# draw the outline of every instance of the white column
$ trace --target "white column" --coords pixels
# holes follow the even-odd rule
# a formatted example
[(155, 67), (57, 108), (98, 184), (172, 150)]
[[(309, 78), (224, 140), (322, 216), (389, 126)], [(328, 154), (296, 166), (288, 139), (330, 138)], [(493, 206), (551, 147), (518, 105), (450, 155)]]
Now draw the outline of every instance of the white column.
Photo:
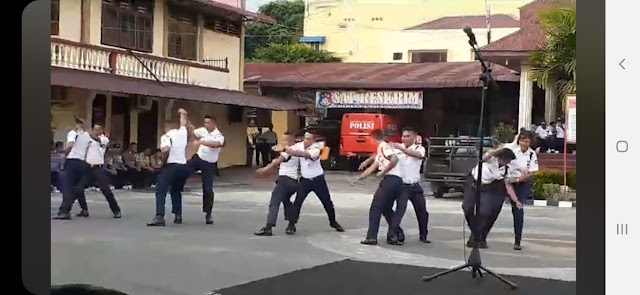
[(110, 94), (106, 94), (106, 102), (105, 119), (105, 123), (104, 121), (106, 131), (110, 132), (111, 128), (111, 124), (112, 106), (112, 95)]
[(531, 125), (532, 121), (533, 95), (533, 83), (530, 79), (530, 67), (522, 64), (520, 75), (520, 95), (519, 93), (518, 129), (523, 128), (529, 129)]
[(161, 0), (155, 0), (154, 4), (153, 19), (154, 19), (153, 26), (153, 41), (152, 50), (153, 54), (160, 56), (167, 56), (164, 54), (165, 46), (165, 41), (166, 37), (165, 33), (167, 30), (165, 14), (166, 14), (166, 10), (165, 1)]
[(557, 116), (557, 92), (556, 79), (553, 77), (551, 77), (545, 88), (545, 118), (546, 122), (553, 122), (557, 119), (556, 114)]
[(167, 120), (171, 120), (173, 111), (172, 112), (174, 101), (176, 100), (172, 99), (167, 99), (167, 103), (165, 107), (164, 119)]

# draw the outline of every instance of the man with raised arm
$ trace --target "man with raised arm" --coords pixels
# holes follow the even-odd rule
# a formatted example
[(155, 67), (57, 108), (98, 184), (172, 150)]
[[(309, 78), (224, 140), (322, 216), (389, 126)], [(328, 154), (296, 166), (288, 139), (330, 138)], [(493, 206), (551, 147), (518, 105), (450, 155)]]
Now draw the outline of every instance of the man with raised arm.
[[(279, 166), (279, 176), (274, 189), (271, 195), (268, 212), (266, 226), (253, 234), (260, 236), (273, 236), (272, 228), (276, 226), (279, 208), (281, 203), (283, 204), (285, 216), (285, 220), (290, 220), (291, 212), (293, 208), (290, 198), (298, 190), (298, 169), (300, 161), (298, 157), (292, 156), (284, 152), (280, 152), (280, 155), (265, 167), (258, 169), (257, 172), (259, 175), (263, 175)], [(295, 134), (291, 132), (287, 132), (283, 135), (284, 139), (285, 148), (292, 148), (295, 144)], [(286, 232), (292, 234), (290, 227)]]
[(201, 174), (203, 194), (203, 211), (205, 214), (205, 224), (213, 224), (212, 209), (214, 201), (213, 183), (220, 151), (224, 145), (225, 139), (223, 135), (216, 126), (215, 118), (206, 114), (204, 118), (204, 126), (193, 131), (194, 136), (198, 139), (194, 143), (198, 148), (197, 153), (193, 155), (187, 164), (192, 171), (200, 170)]
[(161, 150), (165, 156), (166, 160), (161, 173), (158, 178), (158, 182), (156, 186), (156, 215), (154, 219), (146, 225), (151, 226), (165, 226), (165, 209), (166, 195), (169, 190), (172, 203), (172, 212), (174, 215), (174, 223), (178, 224), (182, 224), (182, 192), (187, 179), (191, 174), (191, 169), (187, 166), (186, 155), (186, 148), (188, 143), (189, 133), (187, 129), (188, 122), (187, 113), (184, 109), (179, 109), (180, 119), (179, 128), (173, 121), (168, 121), (164, 123), (164, 129), (165, 133), (161, 138)]
[(294, 207), (292, 215), (286, 230), (287, 234), (293, 234), (297, 231), (295, 225), (299, 219), (302, 204), (310, 192), (314, 192), (321, 202), (327, 214), (329, 220), (330, 226), (339, 232), (344, 232), (343, 227), (337, 222), (334, 208), (321, 164), (320, 158), (322, 143), (316, 141), (316, 135), (307, 132), (304, 136), (304, 140), (296, 144), (292, 147), (285, 148), (284, 152), (289, 155), (300, 158), (300, 164), (301, 174), (300, 185), (293, 205)]

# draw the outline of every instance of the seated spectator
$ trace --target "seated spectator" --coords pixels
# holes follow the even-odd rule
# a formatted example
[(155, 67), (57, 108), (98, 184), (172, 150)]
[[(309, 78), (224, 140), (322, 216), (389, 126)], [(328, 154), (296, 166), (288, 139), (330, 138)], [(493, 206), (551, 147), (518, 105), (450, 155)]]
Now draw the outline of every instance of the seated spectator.
[(161, 171), (162, 170), (163, 162), (162, 154), (160, 149), (156, 149), (150, 157), (150, 165), (153, 169), (153, 174), (152, 178), (151, 185), (154, 186), (157, 184), (157, 178)]
[(126, 185), (128, 185), (132, 188), (136, 188), (140, 186), (140, 167), (138, 159), (137, 144), (135, 143), (131, 143), (126, 151), (122, 153), (122, 158), (126, 167)]
[[(64, 163), (66, 156), (63, 149), (54, 147), (51, 151), (51, 191), (57, 190), (61, 190), (61, 182), (64, 165)], [(56, 143), (56, 147), (58, 146)]]
[(139, 159), (140, 175), (141, 179), (140, 183), (142, 187), (149, 187), (153, 184), (153, 180), (155, 172), (155, 169), (151, 165), (151, 149), (147, 148), (143, 152), (139, 154), (138, 159)]
[(125, 163), (122, 155), (122, 151), (120, 145), (116, 143), (111, 147), (110, 151), (106, 156), (111, 159), (110, 164), (116, 171), (116, 173), (112, 183), (116, 189), (121, 189), (127, 187), (130, 183), (128, 179), (127, 167)]

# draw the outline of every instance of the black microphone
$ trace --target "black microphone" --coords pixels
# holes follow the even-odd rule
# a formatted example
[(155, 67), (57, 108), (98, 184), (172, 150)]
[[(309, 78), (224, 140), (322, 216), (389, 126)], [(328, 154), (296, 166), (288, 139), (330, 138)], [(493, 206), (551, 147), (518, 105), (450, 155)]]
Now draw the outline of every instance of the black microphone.
[(470, 25), (466, 25), (463, 30), (467, 35), (470, 41), (470, 44), (475, 45), (477, 45), (477, 41), (476, 40), (475, 35), (472, 31), (472, 27)]

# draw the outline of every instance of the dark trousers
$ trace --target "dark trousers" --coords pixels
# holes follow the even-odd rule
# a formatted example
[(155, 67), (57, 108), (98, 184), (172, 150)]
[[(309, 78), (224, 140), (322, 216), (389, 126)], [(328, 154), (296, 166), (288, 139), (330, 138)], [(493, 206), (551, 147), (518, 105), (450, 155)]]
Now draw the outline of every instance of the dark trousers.
[(293, 223), (297, 223), (301, 212), (301, 208), (304, 201), (310, 192), (314, 192), (321, 202), (327, 214), (330, 223), (335, 223), (336, 221), (335, 211), (324, 175), (321, 175), (312, 179), (301, 178), (299, 187), (297, 191), (297, 194), (293, 204), (293, 213), (289, 221)]
[[(514, 225), (515, 243), (520, 243), (522, 239), (523, 226), (524, 220), (524, 208), (518, 209), (513, 201), (510, 201), (512, 206), (512, 212), (514, 221)], [(520, 203), (524, 204), (527, 199), (532, 193), (533, 182), (531, 179), (527, 181), (520, 183), (514, 185), (514, 189)]]
[(565, 145), (564, 138), (555, 138), (554, 141), (555, 141), (554, 145), (555, 147), (553, 148), (561, 153), (564, 153), (565, 151)]
[(468, 174), (464, 189), (464, 199), (462, 205), (466, 220), (473, 237), (476, 241), (485, 241), (487, 236), (498, 217), (500, 213), (506, 197), (506, 192), (501, 188), (481, 189), (479, 199), (477, 198), (476, 194), (475, 181), (471, 175)]
[[(265, 159), (262, 153), (264, 149), (265, 144), (263, 143), (259, 143), (255, 144), (255, 158), (256, 166), (260, 167), (261, 166), (265, 166)], [(262, 165), (260, 159), (262, 155)]]
[[(95, 185), (97, 185), (109, 204), (111, 211), (114, 213), (120, 212), (120, 208), (110, 187), (109, 179), (107, 173), (102, 166), (91, 166), (87, 165), (85, 169), (85, 173), (82, 182), (84, 183), (88, 183), (92, 180)], [(83, 189), (82, 191), (78, 191), (77, 199), (80, 206), (82, 210), (89, 210), (86, 201), (86, 196)]]
[(281, 203), (283, 204), (284, 210), (285, 220), (290, 221), (293, 214), (293, 205), (291, 202), (291, 196), (297, 191), (298, 187), (298, 181), (289, 177), (285, 176), (280, 176), (276, 182), (276, 186), (272, 192), (269, 207), (267, 219), (267, 225), (275, 227), (278, 215), (279, 209)]
[(377, 239), (379, 230), (381, 217), (384, 216), (389, 226), (387, 237), (390, 238), (394, 238), (399, 232), (399, 226), (394, 228), (393, 221), (394, 217), (393, 206), (394, 202), (399, 198), (402, 188), (403, 183), (400, 177), (393, 175), (386, 175), (381, 181), (378, 188), (374, 194), (369, 212), (369, 225), (367, 234), (367, 238)]
[(428, 233), (428, 225), (429, 215), (426, 206), (426, 202), (423, 190), (419, 183), (414, 184), (403, 184), (402, 192), (396, 203), (396, 210), (394, 215), (392, 227), (397, 231), (399, 230), (401, 222), (405, 214), (408, 202), (410, 200), (414, 208), (418, 223), (420, 237), (427, 237)]
[(63, 200), (59, 208), (59, 213), (65, 214), (69, 214), (77, 196), (84, 193), (84, 185), (83, 180), (85, 172), (85, 161), (78, 159), (68, 159), (65, 161), (64, 172), (64, 176), (62, 180), (63, 184)]
[(187, 166), (194, 172), (200, 170), (201, 172), (201, 179), (203, 191), (203, 212), (210, 214), (212, 211), (214, 200), (213, 184), (216, 167), (216, 163), (212, 163), (201, 159), (196, 153), (187, 163)]
[(254, 148), (250, 146), (247, 146), (246, 149), (246, 162), (245, 166), (247, 167), (251, 167), (252, 165), (253, 156)]
[(172, 205), (172, 213), (178, 215), (182, 215), (182, 194), (187, 178), (191, 175), (191, 171), (187, 165), (183, 164), (169, 163), (164, 166), (161, 173), (158, 178), (158, 182), (156, 188), (156, 215), (163, 216), (165, 215), (165, 210), (166, 196), (167, 192), (170, 192)]

